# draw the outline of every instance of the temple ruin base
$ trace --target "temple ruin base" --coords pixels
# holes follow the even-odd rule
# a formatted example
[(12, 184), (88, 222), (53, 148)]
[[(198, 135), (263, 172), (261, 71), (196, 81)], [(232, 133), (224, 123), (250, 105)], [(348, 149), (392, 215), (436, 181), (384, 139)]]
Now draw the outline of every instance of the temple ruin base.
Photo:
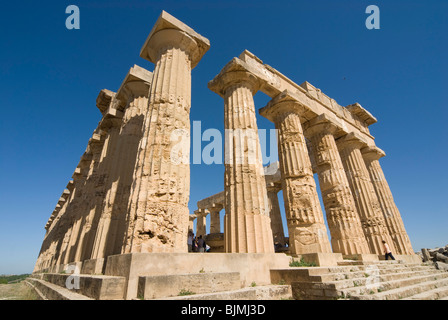
[(105, 275), (118, 276), (124, 276), (127, 280), (127, 286), (126, 299), (132, 299), (137, 297), (137, 292), (139, 276), (170, 275), (194, 273), (203, 272), (207, 273), (230, 272), (239, 272), (241, 280), (241, 287), (249, 286), (253, 281), (258, 285), (271, 284), (270, 269), (288, 267), (291, 258), (282, 253), (190, 253), (131, 253), (111, 256), (107, 258), (105, 269)]

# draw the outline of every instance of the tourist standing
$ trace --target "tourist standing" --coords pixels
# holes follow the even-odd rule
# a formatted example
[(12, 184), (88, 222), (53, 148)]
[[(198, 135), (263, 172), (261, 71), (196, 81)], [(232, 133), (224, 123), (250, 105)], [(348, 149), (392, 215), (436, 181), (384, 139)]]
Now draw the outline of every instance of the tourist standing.
[(396, 260), (395, 259), (392, 254), (388, 244), (384, 240), (382, 241), (383, 245), (385, 254), (385, 260), (388, 260), (389, 256), (392, 260)]
[(202, 239), (202, 235), (200, 235), (197, 243), (198, 245), (198, 251), (201, 252), (205, 252), (206, 244), (203, 238)]

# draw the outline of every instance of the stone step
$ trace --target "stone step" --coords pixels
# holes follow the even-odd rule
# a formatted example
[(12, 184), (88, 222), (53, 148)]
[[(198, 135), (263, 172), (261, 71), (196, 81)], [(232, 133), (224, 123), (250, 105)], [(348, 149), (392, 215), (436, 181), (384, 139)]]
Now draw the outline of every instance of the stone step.
[(166, 297), (178, 296), (180, 292), (193, 292), (196, 294), (211, 293), (215, 292), (241, 289), (242, 285), (240, 274), (239, 272), (234, 272), (212, 273), (208, 272), (206, 273), (197, 273), (170, 275), (148, 276), (140, 276), (139, 279), (137, 293), (138, 298), (143, 299), (154, 299)]
[(358, 271), (353, 271), (337, 272), (321, 274), (321, 275), (310, 276), (308, 280), (315, 282), (330, 282), (351, 279), (356, 279), (365, 277), (369, 277), (371, 275), (380, 276), (385, 279), (388, 277), (399, 277), (400, 275), (404, 276), (422, 272), (433, 272), (435, 269), (421, 266), (407, 267), (392, 269), (377, 269), (373, 268), (367, 269), (362, 269)]
[(287, 285), (267, 285), (263, 286), (249, 287), (236, 290), (200, 294), (177, 296), (173, 297), (161, 298), (159, 299), (166, 300), (273, 300), (292, 299), (291, 286)]
[(430, 271), (435, 270), (433, 267), (421, 265), (422, 264), (398, 264), (380, 265), (377, 269), (377, 265), (370, 264), (368, 265), (346, 266), (332, 267), (295, 267), (280, 269), (270, 269), (271, 283), (276, 284), (280, 283), (285, 284), (290, 284), (295, 281), (320, 282), (343, 280), (355, 278), (361, 278), (368, 274), (380, 272), (378, 274), (400, 273), (410, 271), (421, 271), (426, 270)]
[(387, 265), (402, 264), (406, 262), (402, 260), (384, 260), (368, 261), (348, 260), (344, 260), (342, 261), (338, 261), (338, 265), (341, 266), (360, 265), (369, 265), (373, 264), (378, 265)]
[(93, 299), (70, 290), (40, 279), (32, 277), (34, 278), (28, 278), (25, 280), (28, 285), (33, 288), (38, 295), (42, 300), (93, 300)]
[(431, 290), (419, 293), (403, 299), (404, 300), (448, 300), (448, 286), (445, 286), (437, 288)]
[(353, 300), (397, 300), (440, 287), (444, 286), (448, 286), (448, 272), (446, 275), (442, 274), (428, 275), (406, 279), (371, 284), (371, 285), (358, 288), (353, 288), (346, 290), (342, 290), (346, 297), (349, 297)]
[(110, 300), (123, 299), (125, 290), (126, 280), (124, 277), (99, 275), (75, 274), (53, 273), (44, 273), (42, 274), (33, 274), (31, 278), (38, 280), (42, 280), (67, 290), (67, 283), (74, 285), (73, 289), (68, 290), (96, 300)]

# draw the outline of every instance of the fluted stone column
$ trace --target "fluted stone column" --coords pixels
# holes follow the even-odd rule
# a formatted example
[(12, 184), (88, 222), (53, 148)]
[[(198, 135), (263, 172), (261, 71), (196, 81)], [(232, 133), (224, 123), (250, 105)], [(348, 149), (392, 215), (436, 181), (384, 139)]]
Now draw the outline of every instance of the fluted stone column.
[(288, 223), (290, 252), (294, 254), (321, 253), (328, 253), (332, 252), (317, 192), (310, 160), (308, 153), (300, 117), (306, 109), (292, 98), (285, 91), (272, 99), (267, 106), (260, 110), (260, 114), (274, 122), (278, 133), (279, 160), (282, 177), (282, 185), (285, 207), (286, 218)]
[(225, 148), (225, 180), (224, 184), (225, 196), (225, 251), (233, 253), (273, 253), (274, 249), (269, 213), (265, 178), (262, 164), (261, 149), (258, 134), (253, 96), (258, 91), (258, 83), (256, 77), (247, 72), (238, 70), (238, 66), (231, 61), (209, 84), (210, 89), (224, 97), (224, 126), (226, 131)]
[(278, 193), (281, 189), (281, 183), (277, 184), (278, 183), (271, 183), (267, 185), (267, 193), (268, 199), (272, 233), (273, 233), (274, 244), (278, 243), (285, 247), (286, 243), (284, 234), (283, 223), (279, 203), (278, 197)]
[(112, 150), (111, 148), (106, 156), (108, 175), (104, 192), (104, 201), (101, 205), (101, 214), (96, 224), (97, 228), (91, 237), (91, 257), (97, 259), (106, 257), (110, 255), (121, 253), (126, 240), (126, 234), (128, 223), (127, 207), (129, 199), (138, 147), (141, 138), (144, 114), (147, 112), (148, 104), (149, 89), (152, 78), (152, 73), (138, 66), (134, 65), (129, 71), (116, 95), (118, 109), (123, 110), (122, 117), (117, 126), (114, 125), (107, 130), (118, 130), (117, 141)]
[(331, 242), (333, 251), (347, 255), (366, 254), (370, 253), (369, 247), (364, 234), (359, 217), (344, 169), (335, 140), (334, 134), (338, 132), (340, 128), (333, 124), (323, 115), (316, 118), (306, 123), (306, 129), (305, 133), (310, 139), (313, 152), (315, 165), (319, 180), (319, 184), (327, 218), (327, 221), (331, 236)]
[(84, 196), (82, 209), (80, 211), (81, 227), (75, 247), (76, 251), (73, 261), (81, 261), (85, 258), (83, 254), (85, 249), (85, 246), (88, 242), (88, 235), (92, 225), (92, 220), (93, 220), (95, 211), (90, 209), (95, 197), (95, 187), (99, 179), (98, 170), (102, 152), (104, 146), (105, 138), (101, 131), (97, 129), (97, 133), (89, 140), (88, 151), (91, 155), (92, 158), (89, 172), (89, 176), (84, 187)]
[(134, 181), (131, 192), (131, 197), (128, 208), (130, 215), (130, 223), (125, 252), (187, 252), (187, 237), (189, 218), (188, 206), (190, 183), (189, 161), (191, 84), (191, 69), (195, 67), (209, 47), (209, 41), (164, 11), (154, 26), (141, 51), (141, 57), (155, 63), (149, 101), (149, 108), (145, 123), (135, 170)]
[(337, 144), (343, 164), (360, 218), (364, 233), (370, 248), (371, 253), (380, 255), (384, 254), (382, 240), (386, 241), (395, 253), (395, 249), (392, 240), (388, 232), (376, 193), (373, 186), (367, 169), (361, 153), (360, 149), (366, 145), (358, 135), (353, 133), (350, 133), (337, 140)]
[(189, 232), (193, 232), (194, 228), (194, 219), (195, 221), (197, 217), (196, 214), (190, 214), (189, 217), (189, 228), (188, 226)]
[(196, 231), (196, 235), (197, 237), (206, 235), (206, 218), (209, 213), (209, 211), (208, 210), (200, 209), (194, 212), (197, 218)]
[(395, 248), (398, 254), (411, 255), (414, 253), (411, 243), (406, 231), (399, 211), (394, 201), (393, 196), (382, 169), (378, 160), (386, 154), (380, 149), (376, 147), (366, 147), (361, 150), (375, 190), (384, 216), (386, 225), (394, 242)]
[(210, 213), (210, 234), (216, 233), (220, 233), (221, 228), (220, 221), (220, 212), (223, 208), (223, 206), (218, 204), (219, 205), (215, 205), (212, 207), (208, 208), (208, 209)]

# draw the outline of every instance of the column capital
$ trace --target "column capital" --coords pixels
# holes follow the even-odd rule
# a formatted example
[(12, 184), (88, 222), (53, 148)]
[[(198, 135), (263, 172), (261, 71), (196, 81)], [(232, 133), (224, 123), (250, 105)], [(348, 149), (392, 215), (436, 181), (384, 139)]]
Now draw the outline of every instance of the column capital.
[(283, 117), (288, 114), (293, 113), (297, 114), (300, 118), (302, 122), (309, 120), (315, 117), (316, 115), (309, 107), (301, 103), (298, 98), (293, 92), (288, 90), (285, 90), (279, 94), (272, 99), (267, 105), (259, 110), (260, 115), (275, 123), (279, 121)]
[(131, 67), (117, 92), (116, 97), (119, 101), (119, 105), (118, 109), (122, 111), (127, 106), (130, 99), (134, 97), (143, 96), (148, 97), (151, 83), (152, 83), (153, 73), (137, 65), (133, 65), (135, 66)]
[(367, 142), (357, 133), (355, 132), (351, 132), (336, 140), (337, 145), (340, 150), (342, 150), (348, 148), (354, 148), (361, 149), (366, 146), (367, 146)]
[(97, 98), (96, 101), (96, 105), (97, 107), (103, 115), (107, 110), (116, 94), (116, 93), (110, 90), (106, 89), (102, 89), (99, 93)]
[(187, 52), (191, 61), (191, 66), (192, 70), (196, 66), (210, 46), (210, 41), (193, 30), (193, 29), (163, 10), (147, 38), (140, 52), (140, 57), (154, 63), (158, 60), (159, 55), (167, 48), (177, 47)]
[(211, 212), (207, 209), (199, 209), (195, 211), (194, 212), (194, 213), (197, 218), (201, 217), (205, 217)]
[(303, 126), (305, 136), (310, 137), (310, 138), (317, 134), (322, 133), (328, 133), (333, 135), (336, 139), (348, 133), (344, 127), (343, 123), (338, 119), (327, 114), (322, 114), (304, 123)]
[(377, 119), (369, 112), (365, 109), (358, 103), (354, 103), (345, 107), (351, 114), (356, 116), (368, 126), (377, 122)]
[(261, 83), (257, 76), (247, 70), (244, 62), (237, 58), (233, 58), (221, 71), (216, 77), (207, 84), (209, 89), (223, 97), (229, 88), (235, 86), (244, 86), (248, 87), (251, 91), (253, 96), (260, 89)]
[(375, 146), (368, 146), (363, 148), (362, 147), (361, 152), (362, 154), (364, 159), (369, 160), (378, 160), (386, 155), (385, 152), (381, 149)]
[(207, 208), (206, 210), (211, 213), (213, 214), (215, 213), (219, 213), (224, 207), (224, 205), (219, 203), (214, 203), (212, 206)]

